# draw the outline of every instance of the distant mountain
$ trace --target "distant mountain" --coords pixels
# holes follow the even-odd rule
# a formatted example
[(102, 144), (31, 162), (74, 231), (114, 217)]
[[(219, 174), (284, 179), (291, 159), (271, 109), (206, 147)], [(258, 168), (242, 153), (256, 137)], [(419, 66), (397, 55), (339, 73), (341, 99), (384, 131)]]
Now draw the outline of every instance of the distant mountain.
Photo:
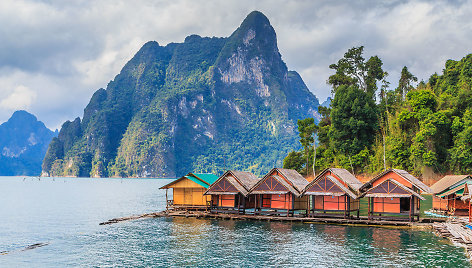
[(330, 107), (331, 101), (332, 101), (331, 97), (329, 97), (321, 104), (319, 105), (325, 107)]
[(78, 118), (64, 123), (57, 138), (53, 139), (43, 163), (43, 175), (64, 176), (91, 176), (96, 177), (111, 176), (134, 177), (174, 177), (190, 172), (221, 172), (226, 169), (248, 170), (260, 174), (267, 172), (276, 165), (280, 165), (288, 152), (298, 147), (297, 120), (309, 117), (318, 118), (317, 109), (319, 103), (316, 97), (310, 92), (297, 72), (288, 70), (279, 53), (275, 32), (269, 21), (262, 13), (256, 11), (249, 14), (236, 31), (228, 38), (211, 38), (194, 35), (188, 36), (183, 43), (171, 43), (164, 47), (153, 41), (145, 44), (106, 88), (96, 91), (84, 111), (83, 119)]
[(49, 144), (53, 137), (58, 134), (49, 129), (33, 115), (25, 111), (16, 111), (7, 122), (0, 125), (0, 175), (4, 176), (25, 175), (35, 176), (41, 174), (41, 164), (47, 150)]

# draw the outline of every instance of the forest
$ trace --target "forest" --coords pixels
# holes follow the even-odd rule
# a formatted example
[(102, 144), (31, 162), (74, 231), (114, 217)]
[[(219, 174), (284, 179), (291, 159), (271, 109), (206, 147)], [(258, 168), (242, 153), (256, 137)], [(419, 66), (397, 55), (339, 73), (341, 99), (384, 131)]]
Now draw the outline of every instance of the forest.
[(397, 85), (392, 85), (387, 81), (388, 73), (382, 69), (383, 62), (377, 55), (365, 60), (364, 55), (364, 46), (350, 48), (339, 61), (329, 66), (334, 72), (326, 82), (331, 86), (334, 97), (329, 107), (318, 107), (322, 118), (317, 125), (313, 118), (298, 120), (298, 126), (301, 149), (289, 153), (284, 160), (284, 168), (294, 168), (306, 176), (330, 167), (343, 167), (356, 174), (373, 174), (388, 168), (397, 168), (406, 170), (420, 177), (429, 178), (445, 174), (467, 174), (472, 172), (472, 53), (458, 61), (448, 59), (441, 74), (436, 73), (430, 76), (428, 81), (418, 81), (417, 77), (408, 70), (406, 66), (402, 68), (400, 78)]

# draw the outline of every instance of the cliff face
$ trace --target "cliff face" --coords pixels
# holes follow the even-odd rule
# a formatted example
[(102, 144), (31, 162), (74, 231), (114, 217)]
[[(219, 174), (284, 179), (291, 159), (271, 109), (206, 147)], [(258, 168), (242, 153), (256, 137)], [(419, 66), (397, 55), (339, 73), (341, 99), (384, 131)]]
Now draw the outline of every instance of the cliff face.
[(229, 38), (204, 38), (194, 35), (187, 37), (183, 43), (172, 43), (164, 47), (155, 42), (146, 43), (106, 88), (96, 91), (84, 111), (83, 119), (64, 123), (58, 136), (51, 143), (43, 163), (43, 173), (55, 176), (86, 176), (175, 177), (191, 171), (220, 173), (228, 168), (249, 170), (259, 174), (266, 172), (275, 165), (280, 164), (286, 154), (297, 146), (296, 120), (308, 117), (317, 117), (318, 100), (307, 88), (300, 76), (295, 71), (288, 71), (278, 50), (275, 32), (266, 17), (260, 12), (252, 12)]
[(36, 176), (40, 174), (41, 170), (41, 162), (45, 155), (50, 141), (56, 134), (48, 128), (33, 115), (25, 111), (16, 111), (7, 122), (0, 125), (0, 176), (10, 176), (23, 175)]

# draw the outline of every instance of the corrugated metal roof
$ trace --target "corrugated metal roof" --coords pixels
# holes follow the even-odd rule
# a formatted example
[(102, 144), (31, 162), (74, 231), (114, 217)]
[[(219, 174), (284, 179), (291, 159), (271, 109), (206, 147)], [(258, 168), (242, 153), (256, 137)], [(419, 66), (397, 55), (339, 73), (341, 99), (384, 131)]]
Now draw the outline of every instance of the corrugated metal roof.
[(472, 182), (465, 182), (455, 187), (444, 192), (444, 191), (440, 194), (436, 195), (439, 197), (444, 197), (453, 194), (457, 194), (455, 195), (461, 196), (464, 192), (465, 188), (468, 184), (471, 185), (472, 183)]
[(431, 187), (432, 190), (434, 194), (439, 194), (445, 191), (450, 187), (459, 182), (462, 180), (467, 179), (467, 178), (472, 179), (469, 175), (446, 175), (434, 184)]
[(218, 179), (218, 176), (208, 173), (189, 173), (189, 174), (171, 182), (171, 183), (165, 185), (160, 188), (161, 189), (166, 189), (171, 188), (170, 186), (184, 179), (188, 179), (207, 189), (210, 185)]
[(209, 186), (208, 184), (197, 178), (193, 176), (187, 176), (189, 175), (185, 176), (184, 177), (196, 183), (205, 188), (208, 188)]
[(207, 184), (208, 184), (208, 186), (214, 183), (219, 177), (216, 175), (209, 173), (190, 173), (186, 176), (194, 176), (203, 181)]

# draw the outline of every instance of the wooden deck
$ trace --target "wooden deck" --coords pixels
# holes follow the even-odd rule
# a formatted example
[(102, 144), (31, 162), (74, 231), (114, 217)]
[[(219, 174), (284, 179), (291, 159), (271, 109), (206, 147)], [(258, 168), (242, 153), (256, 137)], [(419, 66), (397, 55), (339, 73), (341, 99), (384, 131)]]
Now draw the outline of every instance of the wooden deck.
[(145, 218), (166, 217), (189, 217), (209, 219), (236, 220), (276, 221), (294, 222), (315, 223), (333, 224), (354, 225), (383, 226), (426, 227), (431, 227), (430, 223), (436, 221), (444, 221), (444, 219), (420, 219), (423, 221), (417, 222), (383, 220), (370, 220), (366, 217), (361, 217), (358, 219), (335, 218), (307, 217), (298, 216), (294, 217), (281, 216), (265, 215), (254, 215), (222, 214), (215, 214), (203, 211), (171, 211), (167, 212), (163, 211), (163, 212), (152, 213), (112, 219), (105, 222), (100, 223), (100, 225), (106, 225), (124, 221), (141, 219)]
[(441, 222), (437, 222), (433, 224), (433, 228), (437, 234), (443, 237), (450, 239), (452, 243), (459, 246), (464, 247), (467, 253), (468, 258), (472, 261), (472, 230), (466, 227), (467, 220), (461, 220), (460, 218), (455, 220), (439, 223)]

